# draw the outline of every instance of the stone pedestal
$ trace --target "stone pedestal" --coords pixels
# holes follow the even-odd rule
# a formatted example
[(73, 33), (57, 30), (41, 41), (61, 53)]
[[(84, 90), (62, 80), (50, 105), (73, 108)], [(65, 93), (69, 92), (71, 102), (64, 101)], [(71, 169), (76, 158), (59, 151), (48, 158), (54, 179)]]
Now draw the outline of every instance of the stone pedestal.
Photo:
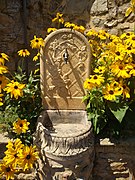
[(90, 180), (92, 176), (92, 172), (94, 156), (94, 139), (92, 131), (92, 127), (90, 122), (88, 122), (87, 117), (86, 111), (74, 110), (45, 110), (41, 115), (38, 120), (37, 129), (35, 139), (35, 143), (39, 149), (41, 157), (37, 164), (37, 175), (40, 180), (75, 180), (77, 179)]

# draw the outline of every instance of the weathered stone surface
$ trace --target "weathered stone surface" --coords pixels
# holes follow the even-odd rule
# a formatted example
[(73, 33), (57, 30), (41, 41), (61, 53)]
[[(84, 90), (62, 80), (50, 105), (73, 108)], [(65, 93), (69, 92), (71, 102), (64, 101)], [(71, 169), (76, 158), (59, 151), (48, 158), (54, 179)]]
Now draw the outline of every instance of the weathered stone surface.
[[(92, 172), (94, 156), (94, 138), (91, 123), (88, 122), (86, 113), (85, 111), (65, 110), (48, 110), (43, 112), (43, 114), (39, 117), (38, 121), (37, 130), (35, 136), (35, 143), (39, 149), (41, 154), (41, 158), (37, 164), (37, 174), (41, 180), (45, 178), (48, 179), (52, 177), (59, 180), (65, 177), (72, 179), (82, 178), (88, 180), (92, 179)], [(52, 126), (46, 123), (50, 119)]]
[(73, 0), (75, 1), (71, 0), (68, 0), (65, 7), (64, 11), (67, 15), (68, 14), (72, 15), (70, 14), (74, 15), (75, 14), (82, 15), (82, 13), (84, 13), (86, 11), (89, 4), (89, 0), (82, 0), (84, 1), (80, 0)]
[(5, 156), (4, 152), (6, 151), (6, 146), (9, 140), (8, 136), (7, 138), (7, 133), (2, 133), (4, 134), (0, 134), (0, 159), (1, 159)]
[(116, 20), (112, 20), (111, 22), (107, 22), (107, 21), (104, 23), (105, 27), (112, 28), (110, 27), (115, 27), (118, 23), (118, 21)]
[(108, 12), (107, 1), (108, 0), (102, 0), (98, 1), (100, 0), (95, 0), (92, 6), (90, 14), (93, 15), (98, 15), (103, 14)]
[(96, 144), (95, 149), (96, 153), (95, 166), (93, 172), (93, 174), (94, 180), (101, 180), (101, 179), (105, 180), (114, 179), (121, 180), (125, 180), (134, 179), (135, 173), (134, 165), (135, 163), (135, 159), (134, 155), (135, 149), (135, 143), (134, 138), (131, 138), (123, 140), (111, 142), (108, 138), (99, 141), (101, 142), (98, 144)]
[[(45, 109), (85, 109), (85, 104), (81, 102), (84, 95), (85, 95), (85, 91), (83, 87), (83, 83), (90, 74), (90, 70), (91, 52), (89, 43), (85, 36), (79, 32), (65, 28), (63, 28), (54, 32), (47, 36), (45, 40), (45, 47), (42, 48), (40, 63), (41, 85), (42, 98)], [(67, 61), (65, 61), (64, 56), (67, 52)]]
[(37, 176), (36, 177), (36, 173), (34, 169), (32, 170), (31, 170), (19, 173), (16, 175), (15, 174), (15, 179), (20, 180), (35, 180)]

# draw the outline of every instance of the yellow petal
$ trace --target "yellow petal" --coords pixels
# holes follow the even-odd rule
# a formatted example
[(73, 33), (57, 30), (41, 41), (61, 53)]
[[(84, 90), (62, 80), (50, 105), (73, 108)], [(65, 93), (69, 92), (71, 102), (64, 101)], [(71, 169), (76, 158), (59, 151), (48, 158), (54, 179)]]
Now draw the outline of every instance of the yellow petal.
[(132, 11), (132, 7), (129, 7), (126, 11), (125, 15), (126, 17), (130, 15)]
[(131, 0), (131, 4), (134, 5), (135, 5), (135, 0)]

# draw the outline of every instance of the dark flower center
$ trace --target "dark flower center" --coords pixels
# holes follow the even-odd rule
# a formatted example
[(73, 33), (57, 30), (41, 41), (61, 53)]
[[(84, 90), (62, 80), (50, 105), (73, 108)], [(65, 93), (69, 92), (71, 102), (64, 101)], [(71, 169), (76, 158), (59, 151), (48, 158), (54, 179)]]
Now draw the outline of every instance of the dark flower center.
[(123, 89), (126, 89), (126, 87), (127, 86), (123, 85)]
[(20, 127), (23, 127), (23, 124), (21, 122)]
[(121, 91), (121, 88), (119, 88), (118, 91)]
[(0, 84), (1, 86), (2, 82), (0, 79)]
[(27, 155), (26, 158), (27, 159), (29, 160), (31, 157), (30, 155)]
[(110, 39), (109, 37), (110, 41), (111, 43), (112, 41), (111, 37)]
[(10, 167), (7, 167), (6, 170), (6, 172), (10, 172), (11, 171)]
[(127, 36), (130, 36), (130, 33), (126, 33)]
[(119, 57), (120, 53), (119, 50), (118, 52), (117, 50), (116, 55), (118, 55)]
[(16, 153), (14, 156), (16, 159), (18, 157)]
[(38, 44), (39, 40), (38, 39), (35, 40)]
[(119, 68), (121, 70), (123, 70), (123, 66), (120, 65)]
[(111, 90), (110, 89), (109, 94), (113, 95), (115, 93), (113, 92), (115, 91)]
[(94, 76), (93, 79), (97, 79), (97, 76)]
[(18, 86), (14, 86), (14, 89), (18, 89)]
[(131, 47), (126, 48), (129, 50), (131, 50)]

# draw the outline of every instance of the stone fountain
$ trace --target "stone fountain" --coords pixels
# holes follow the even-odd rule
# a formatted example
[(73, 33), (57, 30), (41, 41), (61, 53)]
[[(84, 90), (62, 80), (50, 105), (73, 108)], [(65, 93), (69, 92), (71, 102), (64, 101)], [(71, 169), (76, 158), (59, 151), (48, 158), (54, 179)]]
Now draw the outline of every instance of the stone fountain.
[(84, 90), (83, 85), (84, 80), (90, 75), (90, 63), (91, 55), (90, 46), (87, 40), (84, 35), (79, 32), (64, 28), (54, 32), (47, 36), (45, 40), (45, 47), (43, 47), (41, 53), (40, 66), (41, 84), (42, 100), (44, 109), (39, 118), (38, 117), (37, 128), (35, 135), (35, 143), (39, 149), (41, 157), (37, 164), (37, 173), (38, 179), (43, 180), (78, 180), (76, 179), (90, 180), (92, 177), (92, 172), (94, 156), (94, 139), (93, 135), (91, 122), (88, 121), (85, 103), (82, 102), (82, 98), (85, 94)]

